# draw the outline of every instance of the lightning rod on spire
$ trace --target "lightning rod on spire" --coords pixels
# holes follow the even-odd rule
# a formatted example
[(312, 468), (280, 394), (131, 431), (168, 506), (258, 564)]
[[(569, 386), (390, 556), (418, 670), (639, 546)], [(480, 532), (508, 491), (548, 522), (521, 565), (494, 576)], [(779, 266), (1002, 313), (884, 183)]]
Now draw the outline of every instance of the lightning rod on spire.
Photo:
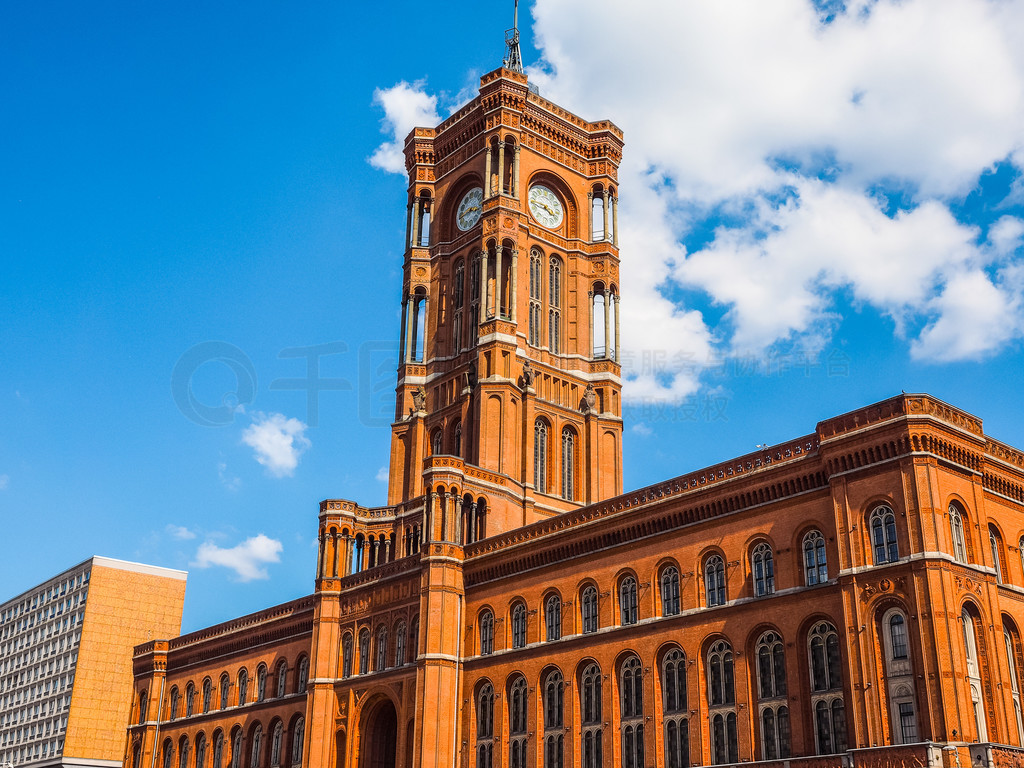
[(515, 0), (514, 15), (514, 24), (512, 29), (506, 30), (505, 37), (507, 52), (503, 63), (504, 67), (511, 70), (519, 73), (523, 73), (523, 69), (519, 41), (518, 18), (518, 0)]

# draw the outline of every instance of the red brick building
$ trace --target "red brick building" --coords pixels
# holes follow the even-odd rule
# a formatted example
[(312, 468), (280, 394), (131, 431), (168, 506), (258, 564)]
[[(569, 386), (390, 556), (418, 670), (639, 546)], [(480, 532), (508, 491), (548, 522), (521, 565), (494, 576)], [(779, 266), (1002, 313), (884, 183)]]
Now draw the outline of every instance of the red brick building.
[(986, 437), (979, 419), (925, 395), (903, 395), (820, 423), (805, 437), (623, 495), (618, 315), (617, 174), (623, 135), (611, 122), (588, 122), (541, 98), (516, 68), (502, 68), (482, 77), (479, 96), (435, 128), (416, 129), (406, 141), (410, 211), (402, 293), (404, 312), (387, 507), (367, 508), (341, 498), (321, 502), (316, 589), (310, 597), (198, 632), (136, 648), (135, 724), (129, 732), (125, 763), (135, 768), (405, 767), (689, 766), (758, 761), (825, 765), (1021, 764), (1024, 596), (1024, 453)]

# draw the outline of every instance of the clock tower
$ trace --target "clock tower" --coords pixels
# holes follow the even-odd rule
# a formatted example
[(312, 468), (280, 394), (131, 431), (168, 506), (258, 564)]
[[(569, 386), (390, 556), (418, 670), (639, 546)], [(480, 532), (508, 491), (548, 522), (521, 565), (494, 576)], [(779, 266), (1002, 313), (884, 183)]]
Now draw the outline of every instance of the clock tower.
[(464, 545), (622, 492), (619, 338), (619, 259), (617, 239), (617, 170), (623, 146), (622, 131), (609, 121), (591, 123), (542, 98), (510, 54), (505, 66), (481, 77), (479, 95), (435, 128), (416, 128), (406, 140), (405, 153), (409, 180), (407, 234), (404, 257), (401, 350), (391, 454), (389, 504), (410, 510), (425, 503), (429, 536)]

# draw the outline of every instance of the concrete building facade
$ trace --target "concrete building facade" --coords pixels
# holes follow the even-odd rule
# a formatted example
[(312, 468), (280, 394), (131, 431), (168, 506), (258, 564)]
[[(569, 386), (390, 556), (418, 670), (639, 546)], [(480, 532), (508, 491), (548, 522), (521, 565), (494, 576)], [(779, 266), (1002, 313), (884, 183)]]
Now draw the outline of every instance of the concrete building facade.
[(186, 574), (179, 571), (95, 556), (0, 605), (0, 764), (55, 766), (117, 766), (123, 762), (123, 732), (128, 722), (133, 675), (131, 653), (138, 642), (180, 633)]
[(134, 715), (124, 756), (131, 768), (428, 767), (527, 768), (721, 765), (757, 761), (779, 766), (913, 766), (985, 761), (986, 765), (1023, 765), (1021, 625), (1024, 621), (1024, 454), (985, 435), (979, 419), (927, 395), (903, 395), (821, 422), (806, 436), (632, 492), (622, 493), (617, 172), (624, 139), (613, 123), (585, 121), (541, 97), (515, 67), (483, 75), (479, 95), (436, 128), (417, 128), (405, 142), (409, 187), (402, 295), (404, 311), (387, 506), (368, 508), (342, 498), (321, 501), (315, 591), (310, 597), (182, 637), (136, 648)]

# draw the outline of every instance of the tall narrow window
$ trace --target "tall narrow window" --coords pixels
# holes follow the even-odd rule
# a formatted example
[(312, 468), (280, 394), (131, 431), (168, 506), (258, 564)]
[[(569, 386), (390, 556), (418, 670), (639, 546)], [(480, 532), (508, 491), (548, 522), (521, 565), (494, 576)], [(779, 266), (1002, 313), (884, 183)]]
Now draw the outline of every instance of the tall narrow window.
[(207, 745), (205, 734), (201, 733), (196, 736), (195, 749), (195, 768), (205, 768)]
[(538, 492), (547, 493), (548, 488), (547, 479), (547, 467), (548, 463), (547, 452), (547, 424), (542, 420), (538, 419), (535, 423), (534, 456), (534, 473), (535, 477), (534, 484)]
[(405, 622), (399, 622), (395, 631), (395, 666), (398, 667), (404, 666), (407, 662), (407, 628)]
[(598, 628), (598, 596), (596, 588), (592, 585), (588, 585), (582, 592), (580, 601), (581, 609), (582, 630), (584, 634), (596, 632)]
[(307, 688), (309, 668), (309, 659), (307, 656), (303, 656), (300, 660), (298, 667), (296, 691), (300, 693), (305, 693)]
[(145, 723), (147, 719), (148, 701), (148, 691), (143, 690), (139, 696), (138, 715), (137, 723), (141, 724)]
[(759, 597), (769, 595), (775, 592), (773, 552), (770, 546), (766, 543), (761, 543), (753, 550), (752, 562), (754, 581), (754, 594)]
[(704, 571), (706, 606), (711, 607), (724, 605), (726, 601), (725, 578), (725, 567), (723, 558), (718, 555), (712, 555), (705, 560)]
[(905, 744), (918, 742), (916, 710), (915, 682), (908, 638), (906, 617), (902, 610), (893, 607), (880, 617), (880, 624), (882, 629), (886, 690), (894, 742)]
[(808, 587), (824, 583), (828, 580), (827, 562), (824, 538), (820, 531), (814, 530), (807, 533), (803, 539), (803, 550), (805, 582)]
[(251, 732), (250, 743), (250, 768), (260, 768), (262, 763), (261, 758), (261, 754), (263, 746), (262, 739), (263, 735), (261, 725), (257, 724)]
[(452, 292), (453, 321), (452, 328), (452, 351), (458, 353), (463, 347), (462, 323), (464, 300), (465, 266), (464, 262), (460, 260), (455, 268), (454, 273)]
[(545, 604), (545, 618), (546, 640), (549, 642), (561, 639), (561, 603), (560, 598), (556, 595), (551, 595), (547, 600)]
[(620, 676), (620, 720), (623, 768), (641, 768), (645, 767), (644, 754), (644, 714), (643, 691), (643, 669), (639, 659), (634, 656), (626, 660), (622, 665)]
[(528, 689), (525, 678), (519, 676), (510, 687), (509, 698), (509, 768), (526, 768), (527, 762), (527, 729), (529, 705), (528, 700)]
[(1008, 674), (1014, 710), (1014, 723), (1016, 727), (1018, 745), (1024, 746), (1024, 716), (1022, 716), (1021, 693), (1021, 686), (1019, 676), (1020, 665), (1018, 663), (1018, 656), (1020, 652), (1020, 641), (1016, 626), (1012, 624), (1008, 618), (1004, 618), (1003, 632)]
[(431, 455), (439, 455), (443, 453), (442, 434), (442, 430), (438, 428), (431, 433)]
[(605, 290), (603, 284), (598, 283), (593, 286), (592, 305), (592, 346), (594, 359), (607, 357), (608, 341), (605, 337), (607, 307)]
[(353, 640), (351, 634), (347, 634), (343, 637), (342, 646), (342, 677), (347, 678), (352, 675), (353, 667)]
[(266, 697), (267, 677), (267, 669), (265, 665), (260, 665), (257, 671), (257, 682), (256, 701), (260, 702), (264, 701)]
[(304, 740), (304, 718), (299, 717), (292, 726), (291, 766), (301, 766), (303, 754)]
[(476, 709), (477, 730), (476, 737), (476, 768), (492, 768), (493, 760), (493, 742), (494, 730), (493, 726), (494, 708), (494, 697), (493, 688), (489, 683), (485, 683), (480, 689), (477, 696)]
[(529, 293), (529, 343), (538, 348), (541, 344), (541, 317), (542, 287), (543, 283), (541, 253), (536, 249), (532, 249), (530, 256)]
[(238, 705), (240, 706), (247, 703), (248, 687), (248, 676), (247, 672), (243, 667), (238, 674)]
[(571, 500), (575, 499), (574, 490), (575, 462), (575, 434), (571, 428), (566, 427), (562, 431), (562, 499)]
[(543, 685), (544, 697), (544, 768), (563, 768), (564, 746), (563, 724), (564, 720), (563, 713), (564, 686), (561, 672), (553, 669), (546, 677)]
[(162, 762), (163, 768), (172, 768), (173, 752), (173, 744), (170, 739), (166, 739), (163, 745), (163, 760)]
[(359, 637), (359, 675), (367, 674), (370, 670), (370, 630), (364, 627), (360, 632)]
[(975, 631), (975, 620), (970, 610), (965, 607), (961, 615), (961, 622), (968, 681), (972, 702), (972, 706), (976, 729), (976, 740), (982, 742), (987, 740), (987, 725), (984, 712), (984, 699), (982, 693), (982, 681), (980, 675), (980, 666), (978, 661), (977, 638)]
[(188, 768), (190, 753), (190, 745), (187, 737), (183, 737), (179, 745), (179, 768)]
[(664, 745), (665, 753), (665, 765), (669, 768), (689, 768), (689, 738), (686, 679), (686, 660), (684, 655), (678, 648), (666, 654), (662, 663), (662, 682), (665, 737)]
[(895, 521), (895, 515), (892, 509), (886, 506), (881, 506), (874, 510), (871, 516), (871, 530), (872, 544), (875, 564), (894, 562), (899, 559)]
[(620, 625), (629, 625), (636, 624), (638, 619), (637, 610), (637, 584), (635, 579), (631, 576), (626, 576), (620, 582), (619, 588), (620, 620)]
[(243, 750), (243, 736), (241, 728), (237, 727), (232, 733), (231, 748), (231, 758), (229, 764), (229, 768), (241, 768), (242, 764)]
[(452, 447), (454, 456), (462, 457), (462, 426), (461, 421), (455, 424), (453, 431), (453, 443)]
[(735, 706), (735, 687), (733, 655), (728, 641), (720, 640), (712, 645), (708, 652), (708, 693), (709, 715), (711, 727), (711, 751), (714, 764), (734, 763), (738, 761), (738, 748)]
[(285, 696), (287, 687), (287, 664), (282, 660), (277, 667), (276, 697), (281, 698)]
[(213, 768), (223, 768), (224, 739), (223, 732), (218, 731), (214, 739), (213, 758), (212, 764)]
[(186, 717), (193, 716), (194, 712), (196, 694), (194, 685), (190, 682), (186, 687), (185, 697), (186, 713)]
[(410, 362), (420, 363), (424, 362), (424, 350), (426, 334), (426, 317), (427, 297), (422, 288), (417, 288), (412, 298), (411, 316), (412, 324), (410, 337), (411, 341)]
[(521, 603), (517, 603), (512, 610), (512, 645), (513, 649), (525, 648), (526, 644), (526, 607)]
[(966, 563), (967, 559), (965, 543), (965, 536), (963, 520), (962, 516), (958, 508), (954, 505), (950, 505), (949, 510), (949, 515), (954, 558), (959, 562)]
[(762, 758), (766, 760), (790, 757), (790, 733), (789, 714), (787, 702), (787, 683), (783, 642), (777, 633), (772, 631), (766, 633), (759, 638), (756, 648), (759, 709), (761, 729)]
[(271, 766), (277, 766), (281, 765), (282, 746), (283, 736), (283, 723), (278, 721), (273, 730), (271, 740)]
[(226, 672), (220, 677), (220, 709), (223, 710), (229, 706), (230, 680)]
[(680, 610), (679, 571), (674, 565), (669, 565), (662, 569), (660, 580), (662, 607), (662, 615), (667, 616), (678, 615)]
[(480, 655), (490, 655), (493, 651), (493, 637), (494, 629), (493, 614), (489, 610), (483, 612), (480, 617), (479, 625), (480, 645)]
[(989, 540), (993, 563), (996, 575), (997, 583), (1003, 584), (1003, 579), (1001, 555), (1001, 538), (995, 527), (990, 525), (989, 528)]
[(202, 695), (202, 713), (208, 713), (212, 706), (212, 698), (213, 686), (212, 681), (209, 677), (203, 680)]
[(553, 257), (550, 261), (549, 270), (549, 291), (548, 295), (549, 311), (548, 323), (549, 337), (549, 350), (555, 354), (560, 353), (560, 318), (561, 296), (561, 263), (559, 259)]
[(580, 696), (582, 763), (583, 768), (600, 768), (604, 765), (602, 738), (603, 729), (602, 716), (602, 678), (600, 668), (595, 664), (590, 664), (584, 669), (580, 679)]
[(808, 637), (811, 687), (811, 707), (813, 712), (816, 747), (818, 754), (832, 754), (847, 751), (845, 708), (842, 687), (842, 672), (838, 634), (834, 626), (826, 621), (812, 627)]
[(179, 716), (180, 696), (178, 688), (176, 686), (171, 689), (169, 700), (169, 719), (172, 720)]
[(387, 668), (388, 634), (387, 627), (382, 625), (378, 629), (376, 643), (376, 656), (375, 671), (382, 671)]

